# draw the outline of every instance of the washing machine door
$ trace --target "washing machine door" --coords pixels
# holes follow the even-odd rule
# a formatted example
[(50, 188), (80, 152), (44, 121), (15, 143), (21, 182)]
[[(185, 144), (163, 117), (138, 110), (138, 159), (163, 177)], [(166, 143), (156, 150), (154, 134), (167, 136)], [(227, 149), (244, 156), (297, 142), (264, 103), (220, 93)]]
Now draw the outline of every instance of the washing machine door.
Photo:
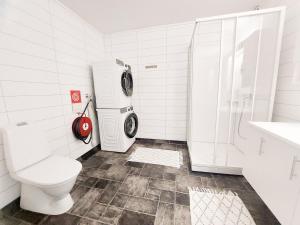
[(124, 131), (127, 137), (131, 138), (135, 137), (136, 134), (138, 130), (138, 118), (136, 114), (134, 113), (130, 113), (125, 120), (124, 125)]
[(132, 75), (130, 70), (126, 70), (122, 73), (121, 80), (121, 86), (123, 91), (126, 96), (132, 96), (133, 90), (133, 80)]

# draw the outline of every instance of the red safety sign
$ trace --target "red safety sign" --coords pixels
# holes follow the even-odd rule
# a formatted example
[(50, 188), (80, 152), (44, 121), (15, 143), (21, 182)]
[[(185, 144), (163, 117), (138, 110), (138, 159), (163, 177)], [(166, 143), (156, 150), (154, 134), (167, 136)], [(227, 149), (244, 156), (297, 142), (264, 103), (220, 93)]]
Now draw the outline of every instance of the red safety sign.
[(70, 91), (71, 99), (72, 104), (81, 103), (81, 95), (80, 90), (72, 90)]

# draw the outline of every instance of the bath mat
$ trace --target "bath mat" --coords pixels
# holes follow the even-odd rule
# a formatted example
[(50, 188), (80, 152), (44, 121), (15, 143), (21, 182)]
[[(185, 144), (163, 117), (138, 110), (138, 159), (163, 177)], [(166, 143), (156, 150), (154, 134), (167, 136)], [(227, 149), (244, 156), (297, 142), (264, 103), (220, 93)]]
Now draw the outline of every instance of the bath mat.
[(138, 162), (145, 163), (154, 164), (173, 167), (179, 168), (182, 163), (182, 156), (181, 152), (169, 150), (161, 149), (147, 148), (143, 147), (139, 147), (129, 156), (128, 161)]
[(192, 225), (255, 225), (254, 221), (248, 210), (241, 199), (239, 198), (237, 194), (230, 191), (226, 192), (218, 192), (210, 189), (196, 188), (197, 189), (190, 188), (189, 191), (190, 199), (190, 203), (191, 219)]

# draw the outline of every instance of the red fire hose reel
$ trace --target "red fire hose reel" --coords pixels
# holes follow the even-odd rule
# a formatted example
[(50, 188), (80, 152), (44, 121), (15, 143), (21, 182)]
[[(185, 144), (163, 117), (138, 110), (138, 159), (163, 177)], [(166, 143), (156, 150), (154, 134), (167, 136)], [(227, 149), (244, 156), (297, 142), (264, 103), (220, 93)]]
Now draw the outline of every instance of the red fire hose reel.
[[(91, 119), (89, 117), (85, 116), (85, 113), (90, 102), (91, 104), (92, 100), (89, 100), (82, 114), (73, 121), (72, 128), (73, 133), (76, 138), (82, 141), (86, 144), (88, 144), (90, 143), (92, 139), (92, 135), (93, 127)], [(85, 141), (89, 138), (87, 137), (90, 137), (88, 141)]]

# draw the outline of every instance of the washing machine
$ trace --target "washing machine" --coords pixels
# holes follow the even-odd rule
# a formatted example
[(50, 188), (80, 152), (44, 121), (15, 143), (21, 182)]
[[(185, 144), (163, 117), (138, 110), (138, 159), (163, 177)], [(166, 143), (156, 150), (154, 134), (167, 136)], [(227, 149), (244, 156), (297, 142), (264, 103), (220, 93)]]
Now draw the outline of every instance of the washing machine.
[(122, 60), (115, 58), (112, 58), (99, 62), (93, 64), (93, 73), (94, 85), (96, 100), (97, 108), (121, 108), (126, 107), (132, 105), (131, 97), (133, 92), (133, 79), (131, 70), (131, 66), (126, 64)]
[(101, 143), (101, 149), (105, 151), (126, 152), (135, 141), (135, 136), (138, 130), (138, 117), (134, 112), (132, 106), (128, 107), (124, 107), (119, 109), (97, 109), (98, 118)]

